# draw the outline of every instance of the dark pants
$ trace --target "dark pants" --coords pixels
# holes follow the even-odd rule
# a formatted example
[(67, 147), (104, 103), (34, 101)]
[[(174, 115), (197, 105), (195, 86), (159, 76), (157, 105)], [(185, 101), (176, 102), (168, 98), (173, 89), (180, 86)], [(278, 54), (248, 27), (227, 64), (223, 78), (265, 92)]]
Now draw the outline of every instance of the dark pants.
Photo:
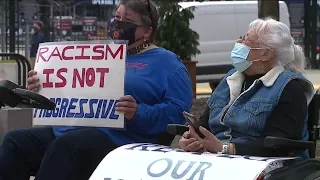
[(35, 175), (37, 180), (88, 180), (95, 169), (102, 159), (111, 151), (117, 147), (103, 132), (93, 128), (87, 128), (71, 131), (57, 138), (54, 136), (52, 128), (32, 128), (30, 129), (16, 130), (8, 133), (4, 136), (2, 144), (0, 147), (0, 180), (29, 180), (30, 175)]

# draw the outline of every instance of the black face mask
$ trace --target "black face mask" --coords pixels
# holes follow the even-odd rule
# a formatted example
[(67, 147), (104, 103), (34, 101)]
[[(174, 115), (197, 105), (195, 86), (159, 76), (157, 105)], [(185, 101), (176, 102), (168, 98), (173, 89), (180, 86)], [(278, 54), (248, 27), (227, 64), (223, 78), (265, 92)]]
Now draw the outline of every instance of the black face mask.
[(119, 21), (120, 20), (115, 20), (109, 25), (108, 36), (110, 37), (114, 40), (129, 40), (128, 45), (130, 45), (136, 42), (135, 35), (136, 30), (139, 26), (131, 22)]

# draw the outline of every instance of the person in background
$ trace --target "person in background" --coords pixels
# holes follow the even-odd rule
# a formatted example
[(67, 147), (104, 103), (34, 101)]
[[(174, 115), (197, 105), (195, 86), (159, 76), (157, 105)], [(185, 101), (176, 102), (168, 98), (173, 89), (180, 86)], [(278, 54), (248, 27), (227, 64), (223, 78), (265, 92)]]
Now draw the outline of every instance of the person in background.
[(44, 26), (43, 22), (39, 21), (35, 21), (33, 25), (33, 33), (31, 41), (30, 55), (30, 59), (31, 69), (34, 69), (35, 62), (35, 58), (38, 50), (39, 44), (45, 42), (45, 40), (44, 35), (42, 30)]
[[(0, 149), (0, 180), (28, 180), (30, 175), (35, 175), (37, 180), (88, 180), (100, 161), (111, 151), (120, 146), (131, 143), (156, 143), (159, 134), (166, 132), (167, 124), (182, 124), (186, 122), (181, 112), (190, 110), (192, 103), (192, 89), (190, 77), (185, 67), (178, 57), (172, 52), (155, 45), (154, 40), (157, 30), (158, 14), (155, 6), (150, 0), (122, 0), (116, 10), (114, 21), (110, 25), (109, 36), (113, 39), (128, 40), (128, 47), (126, 63), (125, 86), (125, 96), (120, 98), (116, 111), (124, 113), (126, 130), (104, 128), (82, 127), (46, 127), (16, 130), (9, 132), (4, 137)], [(28, 89), (37, 92), (41, 87), (36, 71), (30, 71), (28, 81)]]
[[(303, 73), (305, 68), (306, 60), (302, 48), (295, 44), (289, 28), (283, 23), (270, 18), (265, 19), (257, 19), (250, 24), (248, 32), (237, 40), (231, 54), (231, 60), (235, 69), (231, 70), (224, 78), (212, 94), (207, 103), (207, 109), (204, 114), (200, 119), (201, 123), (206, 122), (205, 128), (201, 126), (200, 131), (204, 136), (204, 138), (200, 138), (193, 128), (189, 126), (189, 131), (184, 133), (179, 142), (180, 147), (186, 151), (207, 151), (215, 153), (260, 156), (286, 156), (292, 151), (288, 150), (268, 148), (264, 147), (264, 140), (266, 136), (271, 136), (299, 140), (308, 140), (307, 120), (308, 116), (308, 105), (312, 98), (314, 93), (313, 85), (304, 77)], [(304, 158), (308, 157), (307, 151), (303, 152), (296, 152), (296, 155)]]

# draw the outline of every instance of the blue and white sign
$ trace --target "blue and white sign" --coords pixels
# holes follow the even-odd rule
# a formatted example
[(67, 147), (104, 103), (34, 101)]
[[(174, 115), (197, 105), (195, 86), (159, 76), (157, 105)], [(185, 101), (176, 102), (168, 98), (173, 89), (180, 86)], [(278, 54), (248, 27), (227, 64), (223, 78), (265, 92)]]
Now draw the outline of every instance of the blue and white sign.
[(256, 180), (259, 175), (264, 171), (264, 173), (271, 163), (281, 162), (293, 158), (268, 158), (262, 157), (240, 156), (206, 153), (199, 153), (185, 152), (180, 149), (176, 149), (166, 146), (144, 143), (138, 144), (131, 144), (123, 146), (109, 153), (102, 161), (91, 176), (89, 180), (147, 180), (155, 179), (160, 180), (233, 180)]

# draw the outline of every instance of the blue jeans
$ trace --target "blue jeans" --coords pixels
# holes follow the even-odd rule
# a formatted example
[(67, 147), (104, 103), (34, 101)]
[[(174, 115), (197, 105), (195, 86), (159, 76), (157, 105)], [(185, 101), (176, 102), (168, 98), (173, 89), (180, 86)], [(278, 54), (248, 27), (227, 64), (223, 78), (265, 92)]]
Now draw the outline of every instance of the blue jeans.
[(118, 147), (108, 138), (108, 136), (99, 130), (94, 128), (84, 128), (71, 131), (59, 137), (55, 137), (52, 128), (46, 127), (44, 128), (34, 128), (11, 131), (4, 136), (3, 141), (0, 147), (0, 180), (29, 180), (29, 176), (36, 176), (36, 180), (88, 180), (95, 169), (102, 159), (111, 151)]

